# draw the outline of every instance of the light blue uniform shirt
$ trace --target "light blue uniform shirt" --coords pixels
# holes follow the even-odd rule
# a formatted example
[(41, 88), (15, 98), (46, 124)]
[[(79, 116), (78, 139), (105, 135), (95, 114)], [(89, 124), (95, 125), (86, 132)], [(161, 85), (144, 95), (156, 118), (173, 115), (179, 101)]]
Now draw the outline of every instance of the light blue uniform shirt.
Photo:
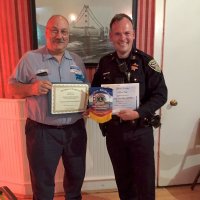
[[(89, 82), (86, 77), (86, 73), (85, 66), (81, 58), (77, 55), (66, 50), (60, 64), (58, 62), (52, 55), (48, 53), (47, 47), (42, 47), (42, 48), (35, 50), (27, 52), (20, 60), (15, 70), (8, 81), (11, 83), (19, 82), (24, 83), (32, 83), (36, 80), (49, 80), (50, 82), (78, 83), (87, 83), (89, 86)], [(82, 118), (82, 113), (75, 113), (54, 115), (50, 114), (48, 107), (48, 95), (41, 95), (39, 96), (35, 96), (27, 97), (26, 100), (27, 117), (31, 119), (40, 123), (51, 125), (62, 125), (71, 124)], [(47, 75), (43, 76), (36, 75), (41, 72), (47, 72)], [(76, 70), (72, 70), (75, 66)]]

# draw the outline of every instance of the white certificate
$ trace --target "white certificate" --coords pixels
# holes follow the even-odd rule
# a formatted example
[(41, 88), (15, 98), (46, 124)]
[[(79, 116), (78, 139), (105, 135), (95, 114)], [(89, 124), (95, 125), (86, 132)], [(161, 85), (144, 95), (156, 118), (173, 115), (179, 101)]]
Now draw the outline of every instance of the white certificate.
[(126, 84), (102, 84), (101, 87), (110, 88), (114, 89), (113, 90), (113, 103), (112, 114), (116, 114), (117, 113), (121, 110), (126, 109), (132, 109), (134, 110), (138, 108), (139, 104), (139, 83), (128, 83)]
[(51, 114), (59, 114), (72, 113), (83, 112), (86, 110), (87, 106), (88, 99), (89, 87), (87, 84), (65, 84), (55, 83), (52, 85), (52, 89), (50, 93), (50, 106)]

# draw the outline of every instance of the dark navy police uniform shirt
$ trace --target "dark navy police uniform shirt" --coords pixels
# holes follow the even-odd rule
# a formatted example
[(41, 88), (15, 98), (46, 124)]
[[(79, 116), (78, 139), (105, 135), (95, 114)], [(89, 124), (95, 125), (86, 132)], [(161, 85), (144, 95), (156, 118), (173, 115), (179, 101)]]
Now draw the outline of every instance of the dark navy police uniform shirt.
[[(154, 59), (150, 56), (141, 51), (137, 50), (132, 50), (131, 54), (130, 54), (129, 58), (123, 60), (118, 58), (116, 52), (109, 54), (105, 56), (100, 59), (99, 65), (93, 79), (92, 84), (93, 87), (98, 87), (102, 84), (128, 83), (139, 83), (140, 103), (139, 107), (137, 110), (140, 116), (140, 118), (144, 118), (153, 115), (155, 112), (157, 110), (166, 103), (167, 99), (167, 89), (163, 75), (162, 71)], [(124, 61), (126, 64), (126, 66), (123, 65)]]

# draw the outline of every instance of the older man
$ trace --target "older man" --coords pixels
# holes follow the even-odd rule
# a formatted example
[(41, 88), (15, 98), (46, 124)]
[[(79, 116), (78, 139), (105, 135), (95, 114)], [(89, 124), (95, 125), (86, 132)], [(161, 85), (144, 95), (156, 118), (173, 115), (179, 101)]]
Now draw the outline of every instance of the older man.
[(27, 153), (29, 163), (34, 200), (53, 200), (55, 183), (54, 178), (60, 158), (62, 159), (65, 170), (64, 179), (64, 188), (67, 200), (81, 200), (81, 189), (85, 174), (86, 143), (87, 141), (86, 131), (82, 113), (72, 113), (53, 115), (49, 112), (48, 98), (47, 95), (52, 86), (52, 82), (65, 83), (88, 83), (86, 76), (85, 68), (84, 64), (79, 56), (66, 50), (69, 40), (69, 24), (66, 18), (59, 15), (54, 15), (48, 21), (46, 27), (46, 46), (33, 51), (27, 52), (21, 59), (9, 80), (9, 88), (14, 97), (19, 98), (26, 98), (27, 118), (25, 130), (26, 135)]

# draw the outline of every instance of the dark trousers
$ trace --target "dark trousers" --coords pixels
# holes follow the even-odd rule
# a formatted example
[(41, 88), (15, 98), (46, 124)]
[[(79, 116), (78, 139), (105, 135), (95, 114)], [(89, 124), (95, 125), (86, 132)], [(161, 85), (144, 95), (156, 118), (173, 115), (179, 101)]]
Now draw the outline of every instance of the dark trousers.
[(109, 155), (113, 166), (114, 172), (119, 194), (121, 200), (155, 200), (155, 175), (154, 152), (154, 144), (153, 131), (151, 127), (140, 128), (138, 127), (133, 127), (132, 129), (125, 124), (110, 124), (107, 131), (106, 138), (106, 142)]
[(33, 194), (33, 200), (53, 200), (54, 194), (54, 189), (55, 183), (54, 179), (56, 171), (60, 158), (62, 158), (63, 163), (65, 171), (63, 184), (66, 196), (65, 199), (68, 200), (81, 200), (81, 188), (84, 180), (85, 172), (86, 148), (87, 138), (84, 121), (83, 119), (79, 120), (75, 123), (61, 128), (40, 124), (34, 121), (27, 119), (25, 131), (26, 135), (27, 154), (29, 162), (31, 179)]

